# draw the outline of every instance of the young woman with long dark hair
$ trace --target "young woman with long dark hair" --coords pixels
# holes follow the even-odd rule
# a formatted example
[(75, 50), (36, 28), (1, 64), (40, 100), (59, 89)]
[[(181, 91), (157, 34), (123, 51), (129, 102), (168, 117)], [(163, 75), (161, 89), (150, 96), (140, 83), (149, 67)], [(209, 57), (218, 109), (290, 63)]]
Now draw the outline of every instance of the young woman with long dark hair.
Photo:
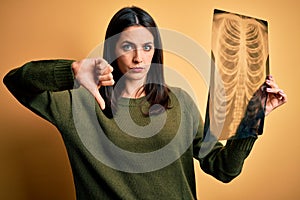
[[(145, 11), (136, 7), (126, 7), (117, 12), (111, 20), (107, 29), (105, 41), (103, 58), (88, 58), (80, 61), (64, 60), (53, 60), (35, 61), (27, 63), (21, 67), (13, 70), (5, 76), (4, 82), (13, 95), (25, 106), (56, 126), (60, 132), (67, 150), (73, 174), (77, 199), (126, 199), (131, 200), (152, 199), (196, 199), (196, 190), (193, 158), (199, 159), (202, 170), (223, 182), (228, 182), (240, 174), (244, 161), (249, 154), (257, 138), (256, 134), (238, 132), (237, 135), (247, 135), (247, 137), (236, 137), (228, 140), (225, 146), (218, 142), (213, 145), (208, 153), (201, 156), (200, 151), (204, 140), (203, 123), (196, 105), (186, 92), (178, 88), (168, 87), (165, 82), (163, 68), (163, 49), (158, 29), (152, 17)], [(287, 96), (276, 84), (273, 78), (269, 77), (266, 83), (269, 87), (267, 91), (269, 93), (265, 114), (270, 112), (287, 101)], [(90, 108), (77, 106), (76, 102), (79, 98), (83, 106), (88, 100), (83, 96), (76, 97), (77, 91), (86, 91), (92, 98), (94, 107)], [(77, 115), (82, 116), (89, 109), (95, 112), (97, 126), (87, 126), (92, 120), (87, 117), (80, 117), (76, 120)], [(93, 127), (98, 127), (95, 135), (88, 134), (95, 131)], [(96, 136), (102, 131), (105, 136)], [(109, 139), (114, 145), (108, 142), (105, 138)], [(137, 126), (131, 124), (131, 119)]]

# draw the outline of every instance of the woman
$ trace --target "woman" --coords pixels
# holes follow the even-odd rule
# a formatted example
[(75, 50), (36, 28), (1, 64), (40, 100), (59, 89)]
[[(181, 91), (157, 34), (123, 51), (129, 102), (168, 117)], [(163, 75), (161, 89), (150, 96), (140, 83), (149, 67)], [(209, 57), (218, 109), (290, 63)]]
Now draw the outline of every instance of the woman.
[[(203, 123), (196, 106), (190, 97), (183, 91), (177, 88), (168, 88), (164, 82), (163, 69), (163, 55), (159, 33), (156, 24), (150, 15), (140, 8), (134, 7), (126, 7), (117, 12), (112, 19), (107, 30), (103, 58), (90, 58), (79, 61), (61, 60), (36, 61), (27, 63), (20, 68), (14, 69), (5, 76), (4, 82), (13, 95), (24, 105), (56, 126), (61, 133), (67, 150), (73, 173), (77, 199), (196, 199), (196, 192), (193, 157), (199, 160), (202, 169), (219, 180), (228, 183), (240, 173), (245, 159), (249, 154), (257, 138), (256, 134), (233, 138), (224, 146), (220, 143), (216, 143), (205, 157), (199, 156), (203, 138)], [(90, 123), (89, 118), (83, 117), (76, 121), (75, 116), (89, 109), (82, 107), (77, 113), (75, 96), (84, 87), (96, 100), (95, 112), (100, 126), (106, 137), (118, 147), (131, 155), (144, 154), (145, 159), (133, 157), (123, 157), (126, 153), (117, 155), (112, 149), (105, 148), (104, 137), (95, 139), (88, 136), (92, 129), (80, 127)], [(271, 76), (266, 82), (268, 95), (266, 114), (270, 112), (287, 101), (287, 96), (278, 87)], [(130, 113), (130, 117), (135, 124), (143, 128), (137, 131), (130, 128), (128, 116), (124, 117), (124, 113)], [(93, 148), (103, 148), (101, 155), (93, 153)], [(158, 125), (163, 120), (163, 124), (159, 129), (154, 130)], [(104, 159), (98, 158), (103, 154), (107, 155)], [(243, 131), (236, 134), (243, 135)], [(161, 152), (153, 155), (152, 152)], [(83, 104), (87, 99), (83, 98)]]

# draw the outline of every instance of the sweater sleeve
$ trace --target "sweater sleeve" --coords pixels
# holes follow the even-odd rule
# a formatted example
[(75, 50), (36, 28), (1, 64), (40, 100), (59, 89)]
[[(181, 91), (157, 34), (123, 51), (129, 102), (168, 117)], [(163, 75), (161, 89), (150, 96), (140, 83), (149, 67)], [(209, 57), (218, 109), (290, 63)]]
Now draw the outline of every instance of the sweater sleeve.
[[(195, 136), (193, 142), (193, 152), (194, 156), (200, 163), (201, 169), (206, 173), (211, 175), (217, 179), (225, 183), (228, 183), (240, 174), (245, 160), (248, 156), (258, 136), (250, 135), (246, 137), (235, 137), (228, 140), (225, 146), (211, 133), (203, 129), (204, 125), (198, 109), (196, 105), (190, 97), (186, 93), (185, 97), (189, 99), (187, 99), (188, 104), (189, 112), (193, 114), (194, 122), (194, 126)], [(209, 123), (209, 119), (205, 119), (205, 123)]]
[(3, 81), (8, 89), (15, 97), (19, 102), (37, 114), (49, 121), (54, 123), (53, 117), (51, 115), (51, 100), (54, 92), (62, 91), (72, 89), (74, 86), (74, 76), (71, 68), (72, 60), (44, 60), (42, 61), (34, 61), (26, 63), (22, 67), (11, 70), (4, 78)]
[(228, 140), (224, 147), (221, 142), (211, 142), (214, 144), (211, 150), (204, 157), (200, 156), (199, 151), (197, 152), (195, 156), (200, 162), (201, 167), (204, 172), (211, 175), (217, 179), (225, 183), (228, 183), (240, 174), (245, 160), (248, 156), (256, 140), (256, 138), (252, 136), (247, 138), (235, 139)]

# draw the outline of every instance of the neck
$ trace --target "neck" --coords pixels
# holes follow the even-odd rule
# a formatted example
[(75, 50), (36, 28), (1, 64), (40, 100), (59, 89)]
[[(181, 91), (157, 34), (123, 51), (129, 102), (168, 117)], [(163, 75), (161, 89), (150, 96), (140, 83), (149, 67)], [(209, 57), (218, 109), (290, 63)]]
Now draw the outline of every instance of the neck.
[(125, 82), (125, 86), (121, 96), (123, 97), (130, 98), (139, 98), (145, 96), (145, 92), (143, 91), (144, 83), (146, 81), (142, 80), (128, 80), (128, 78)]

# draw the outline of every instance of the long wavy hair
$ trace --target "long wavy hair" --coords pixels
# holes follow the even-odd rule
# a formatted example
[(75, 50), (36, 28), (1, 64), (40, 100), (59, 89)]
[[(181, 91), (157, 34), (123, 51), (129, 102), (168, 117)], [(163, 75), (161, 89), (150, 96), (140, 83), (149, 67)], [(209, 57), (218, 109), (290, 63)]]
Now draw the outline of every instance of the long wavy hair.
[[(154, 46), (155, 48), (154, 53), (149, 71), (147, 75), (146, 82), (142, 89), (146, 96), (145, 100), (149, 102), (150, 106), (149, 108), (154, 105), (158, 104), (162, 106), (154, 106), (154, 109), (151, 108), (151, 114), (149, 110), (144, 114), (146, 115), (160, 113), (161, 111), (169, 108), (170, 101), (169, 94), (169, 90), (165, 83), (164, 77), (163, 62), (163, 55), (162, 44), (160, 34), (156, 24), (153, 18), (145, 11), (140, 8), (132, 6), (134, 7), (127, 7), (123, 8), (116, 13), (112, 18), (109, 24), (106, 32), (103, 55), (103, 58), (114, 68), (113, 75), (116, 85), (120, 79), (123, 75), (119, 69), (117, 62), (117, 58), (115, 54), (115, 48), (121, 32), (127, 28), (131, 26), (142, 26), (146, 28), (150, 31), (154, 38)], [(115, 105), (116, 99), (120, 97), (121, 92), (115, 90), (114, 86), (106, 86), (100, 88), (100, 93), (104, 99), (106, 103), (106, 108), (104, 111), (105, 114), (112, 116), (112, 107), (117, 106)]]

